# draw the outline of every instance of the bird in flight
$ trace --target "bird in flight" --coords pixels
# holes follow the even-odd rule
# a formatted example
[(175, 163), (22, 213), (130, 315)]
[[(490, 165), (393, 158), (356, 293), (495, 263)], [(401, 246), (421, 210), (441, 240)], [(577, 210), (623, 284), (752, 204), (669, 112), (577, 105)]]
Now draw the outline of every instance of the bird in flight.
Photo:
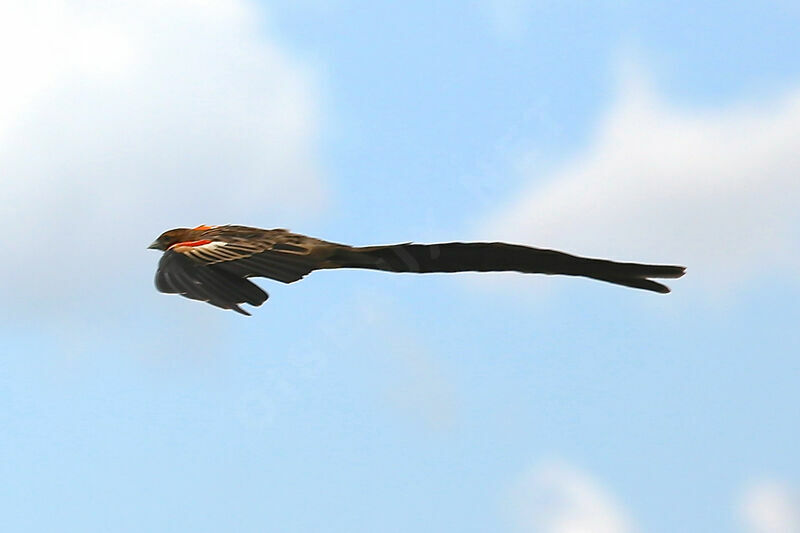
[(575, 256), (563, 252), (500, 242), (456, 242), (433, 244), (407, 243), (360, 247), (349, 246), (289, 232), (284, 229), (262, 229), (238, 225), (204, 226), (192, 228), (178, 228), (164, 232), (148, 248), (164, 251), (157, 270), (154, 283), (160, 292), (180, 295), (249, 316), (240, 304), (259, 306), (267, 300), (268, 294), (247, 278), (266, 277), (288, 284), (299, 280), (314, 270), (354, 268), (393, 272), (436, 273), (473, 271), (484, 272), (514, 271), (524, 273), (556, 274), (586, 277), (620, 285), (662, 293), (670, 292), (669, 287), (648, 278), (680, 278), (685, 272), (685, 267), (680, 266), (627, 263)]

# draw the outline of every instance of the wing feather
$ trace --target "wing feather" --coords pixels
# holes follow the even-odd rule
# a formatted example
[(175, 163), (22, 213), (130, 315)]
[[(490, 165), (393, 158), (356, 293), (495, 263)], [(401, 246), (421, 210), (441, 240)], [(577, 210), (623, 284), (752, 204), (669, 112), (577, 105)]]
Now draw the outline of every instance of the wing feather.
[(250, 315), (236, 304), (247, 303), (256, 306), (261, 305), (268, 297), (267, 293), (249, 280), (232, 274), (213, 265), (205, 265), (180, 252), (169, 250), (163, 254), (156, 275), (155, 282), (158, 290), (167, 293), (177, 293), (188, 298), (203, 301), (224, 309), (231, 309), (240, 313)]
[(208, 229), (198, 234), (200, 240), (174, 245), (171, 251), (184, 256), (201, 265), (212, 266), (238, 277), (267, 277), (285, 283), (297, 281), (318, 267), (320, 261), (313, 253), (323, 245), (330, 245), (324, 241), (290, 233), (285, 230), (263, 230), (241, 226), (221, 226)]

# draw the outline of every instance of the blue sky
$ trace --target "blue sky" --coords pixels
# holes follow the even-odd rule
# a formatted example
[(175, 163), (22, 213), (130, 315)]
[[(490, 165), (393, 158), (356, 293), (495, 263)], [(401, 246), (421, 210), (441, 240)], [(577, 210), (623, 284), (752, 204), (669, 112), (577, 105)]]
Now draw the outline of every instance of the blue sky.
[[(799, 226), (800, 178), (800, 10), (789, 2), (582, 3), (497, 0), (379, 4), (341, 1), (263, 2), (170, 0), (135, 4), (24, 2), (0, 6), (0, 144), (4, 237), (0, 421), (0, 513), (8, 531), (312, 531), (707, 532), (786, 533), (800, 530), (800, 435)], [(318, 273), (290, 286), (263, 281), (272, 298), (249, 319), (155, 291), (152, 281), (158, 255), (144, 249), (164, 228), (223, 223), (281, 227), (349, 244), (498, 238), (615, 259), (686, 263), (690, 272), (664, 297), (583, 280), (514, 275), (408, 276), (352, 271)]]

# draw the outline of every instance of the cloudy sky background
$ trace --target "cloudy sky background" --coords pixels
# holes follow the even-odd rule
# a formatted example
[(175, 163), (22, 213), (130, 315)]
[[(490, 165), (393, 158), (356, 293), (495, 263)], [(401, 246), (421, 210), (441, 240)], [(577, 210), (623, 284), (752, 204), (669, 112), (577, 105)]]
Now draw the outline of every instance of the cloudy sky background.
[[(171, 0), (156, 2), (7, 2), (0, 5), (0, 167), (3, 237), (0, 408), (0, 509), (8, 530), (152, 531), (341, 531), (702, 532), (790, 533), (800, 531), (800, 388), (800, 228), (800, 35), (800, 10), (789, 2), (673, 3), (667, 8), (643, 2), (549, 2), (494, 0), (386, 5), (345, 1), (268, 2)], [(666, 298), (583, 280), (510, 275), (398, 276), (367, 272), (320, 272), (293, 286), (263, 282), (272, 298), (249, 319), (155, 291), (151, 282), (158, 256), (144, 247), (169, 226), (230, 223), (280, 227), (352, 244), (500, 238), (601, 257), (687, 264), (689, 273)]]

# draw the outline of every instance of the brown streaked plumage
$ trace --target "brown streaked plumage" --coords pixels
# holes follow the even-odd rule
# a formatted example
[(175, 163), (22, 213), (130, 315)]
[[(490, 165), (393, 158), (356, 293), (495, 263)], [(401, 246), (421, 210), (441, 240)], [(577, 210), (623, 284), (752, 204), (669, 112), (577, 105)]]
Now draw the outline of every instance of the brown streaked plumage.
[(292, 233), (284, 229), (264, 229), (233, 225), (173, 229), (162, 234), (149, 248), (164, 251), (157, 270), (155, 283), (158, 290), (165, 293), (174, 293), (248, 315), (238, 304), (262, 305), (269, 295), (247, 278), (265, 277), (286, 283), (297, 281), (314, 270), (344, 268), (356, 268), (396, 272), (432, 273), (476, 271), (481, 272), (513, 271), (526, 273), (556, 274), (586, 277), (620, 285), (662, 293), (670, 292), (668, 287), (648, 278), (680, 278), (685, 272), (685, 267), (680, 266), (627, 263), (580, 257), (557, 251), (498, 242), (419, 244), (407, 243), (361, 247), (353, 247)]

